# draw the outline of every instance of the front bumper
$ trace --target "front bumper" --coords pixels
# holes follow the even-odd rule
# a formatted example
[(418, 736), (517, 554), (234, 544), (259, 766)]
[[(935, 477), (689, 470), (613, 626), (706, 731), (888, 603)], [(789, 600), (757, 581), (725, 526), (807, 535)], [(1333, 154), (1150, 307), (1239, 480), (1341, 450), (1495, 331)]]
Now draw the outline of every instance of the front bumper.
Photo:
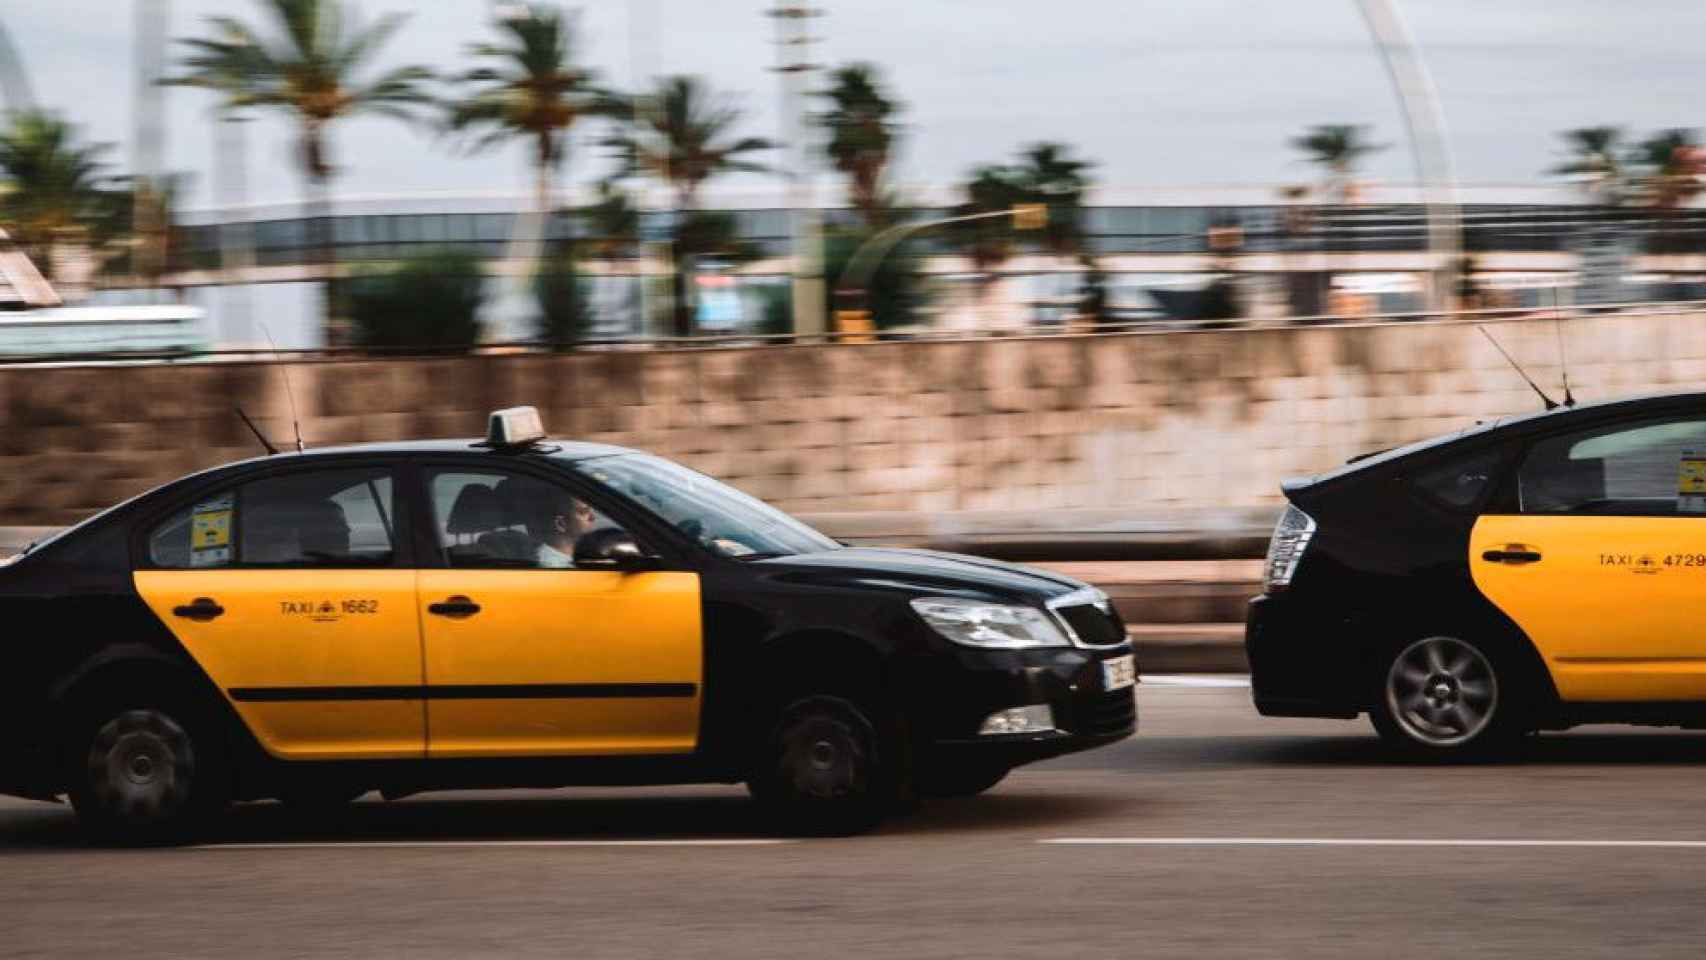
[[(957, 662), (943, 667), (939, 681), (927, 681), (917, 694), (912, 715), (918, 718), (919, 748), (926, 762), (966, 762), (1014, 766), (1116, 742), (1134, 734), (1138, 720), (1134, 685), (1110, 692), (1103, 687), (1103, 661), (1131, 655), (1130, 645), (1100, 649), (1064, 648), (1018, 651), (957, 651), (950, 656)], [(979, 728), (985, 719), (1000, 710), (1045, 703), (1052, 711), (1055, 729), (1046, 732), (980, 735)]]

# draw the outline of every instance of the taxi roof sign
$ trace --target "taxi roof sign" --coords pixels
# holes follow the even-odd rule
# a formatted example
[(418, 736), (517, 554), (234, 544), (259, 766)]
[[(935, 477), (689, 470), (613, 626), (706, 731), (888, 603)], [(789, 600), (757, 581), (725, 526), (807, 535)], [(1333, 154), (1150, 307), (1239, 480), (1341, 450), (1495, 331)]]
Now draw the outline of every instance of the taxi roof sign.
[(534, 406), (518, 406), (496, 411), (490, 414), (487, 443), (495, 447), (523, 446), (547, 439), (539, 412)]

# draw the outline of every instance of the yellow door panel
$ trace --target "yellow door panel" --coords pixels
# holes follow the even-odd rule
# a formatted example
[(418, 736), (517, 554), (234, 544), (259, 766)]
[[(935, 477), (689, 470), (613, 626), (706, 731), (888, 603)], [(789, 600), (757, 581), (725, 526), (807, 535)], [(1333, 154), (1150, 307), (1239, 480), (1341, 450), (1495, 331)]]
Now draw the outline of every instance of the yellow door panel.
[[(1575, 701), (1652, 701), (1706, 699), (1706, 517), (1548, 516), (1482, 516), (1471, 533), (1469, 562), (1477, 588), (1526, 632), (1547, 664), (1562, 698)], [(1538, 553), (1532, 562), (1502, 562), (1484, 557), (1490, 551), (1523, 560)]]
[[(285, 759), (369, 759), (423, 756), (425, 745), (420, 636), (413, 570), (220, 570), (137, 571), (134, 581), (141, 596), (225, 694), (265, 749)], [(179, 616), (177, 608), (190, 606), (203, 597), (224, 609), (214, 618)]]
[[(428, 691), (428, 754), (437, 757), (651, 754), (689, 752), (696, 748), (702, 681), (702, 634), (699, 577), (693, 573), (571, 570), (445, 570), (420, 570), (418, 583)], [(433, 613), (433, 605), (464, 597), (478, 612)]]

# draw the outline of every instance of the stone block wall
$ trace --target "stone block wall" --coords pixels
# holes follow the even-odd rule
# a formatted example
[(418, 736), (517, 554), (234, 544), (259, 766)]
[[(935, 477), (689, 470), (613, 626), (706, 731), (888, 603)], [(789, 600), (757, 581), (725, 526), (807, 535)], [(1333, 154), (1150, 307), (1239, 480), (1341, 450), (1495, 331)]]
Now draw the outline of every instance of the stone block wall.
[[(1473, 326), (1459, 322), (677, 351), (589, 351), (558, 356), (500, 355), (429, 359), (0, 369), (0, 525), (61, 525), (186, 472), (259, 452), (233, 410), (241, 405), (282, 448), (290, 437), (287, 374), (309, 445), (481, 434), (490, 409), (528, 402), (539, 407), (553, 435), (641, 447), (684, 462), (797, 512), (1203, 508), (1275, 503), (1279, 478), (1326, 469), (1353, 455), (1461, 428), (1477, 419), (1538, 409), (1539, 402)], [(1696, 314), (1582, 317), (1566, 327), (1576, 393), (1582, 400), (1706, 385), (1706, 323)], [(1489, 327), (1545, 388), (1558, 393), (1558, 342), (1551, 321), (1516, 320)]]

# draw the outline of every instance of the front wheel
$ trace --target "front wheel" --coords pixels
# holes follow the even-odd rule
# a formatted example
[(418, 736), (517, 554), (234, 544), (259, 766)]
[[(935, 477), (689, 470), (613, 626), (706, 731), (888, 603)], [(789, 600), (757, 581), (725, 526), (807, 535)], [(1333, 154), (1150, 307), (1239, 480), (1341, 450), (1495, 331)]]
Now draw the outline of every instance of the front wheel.
[(1502, 668), (1499, 657), (1472, 641), (1450, 636), (1429, 636), (1404, 646), (1387, 662), (1379, 693), (1369, 715), (1380, 736), (1410, 755), (1448, 759), (1492, 756), (1510, 750), (1523, 732), (1512, 671)]
[(225, 807), (229, 794), (220, 745), (192, 710), (170, 706), (124, 706), (89, 711), (82, 727), (85, 734), (72, 742), (69, 796), (80, 820), (97, 836), (110, 842), (132, 845), (182, 841), (189, 838)]
[(762, 808), (784, 832), (826, 836), (858, 834), (872, 828), (894, 807), (902, 777), (874, 722), (855, 703), (836, 697), (818, 696), (797, 701), (784, 710), (749, 786)]

